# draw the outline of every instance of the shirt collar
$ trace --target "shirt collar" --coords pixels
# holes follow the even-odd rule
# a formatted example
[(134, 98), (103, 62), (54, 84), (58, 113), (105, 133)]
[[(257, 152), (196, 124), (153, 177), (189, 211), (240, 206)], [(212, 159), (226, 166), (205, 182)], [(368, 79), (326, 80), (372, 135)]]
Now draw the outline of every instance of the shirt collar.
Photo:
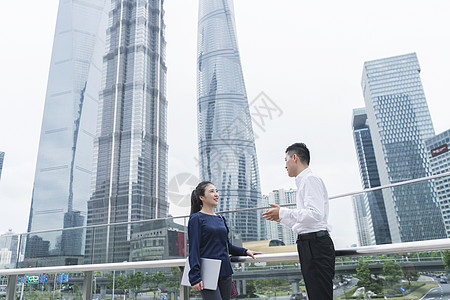
[(310, 168), (309, 167), (305, 169), (295, 177), (295, 181), (297, 186), (299, 186), (303, 178), (305, 177), (312, 172)]

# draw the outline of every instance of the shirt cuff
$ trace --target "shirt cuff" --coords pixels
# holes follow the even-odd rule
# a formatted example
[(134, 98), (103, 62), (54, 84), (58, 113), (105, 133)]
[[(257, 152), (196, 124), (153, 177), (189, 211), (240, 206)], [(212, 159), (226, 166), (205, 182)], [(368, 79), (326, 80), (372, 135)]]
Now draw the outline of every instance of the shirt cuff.
[(289, 210), (289, 209), (282, 207), (280, 207), (279, 213), (279, 217), (281, 220), (282, 222), (283, 220), (284, 219), (285, 219), (287, 214)]

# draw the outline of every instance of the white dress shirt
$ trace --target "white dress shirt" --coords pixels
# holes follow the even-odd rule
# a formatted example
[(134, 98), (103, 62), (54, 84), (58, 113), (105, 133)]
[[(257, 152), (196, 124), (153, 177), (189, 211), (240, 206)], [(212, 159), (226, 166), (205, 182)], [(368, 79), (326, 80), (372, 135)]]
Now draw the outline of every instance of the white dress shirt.
[(310, 168), (305, 168), (300, 174), (296, 176), (295, 181), (297, 186), (296, 203), (296, 209), (290, 209), (281, 207), (279, 213), (280, 223), (292, 229), (295, 233), (300, 234), (315, 232), (322, 230), (332, 230), (328, 223), (329, 207), (329, 202), (327, 190), (323, 182), (320, 178), (313, 174)]

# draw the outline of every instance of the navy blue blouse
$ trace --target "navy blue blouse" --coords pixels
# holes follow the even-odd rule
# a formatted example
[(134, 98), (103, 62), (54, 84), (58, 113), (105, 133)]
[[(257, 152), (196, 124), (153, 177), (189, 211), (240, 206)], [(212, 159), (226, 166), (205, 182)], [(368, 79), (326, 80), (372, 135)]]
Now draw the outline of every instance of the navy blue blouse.
[(230, 275), (233, 273), (227, 249), (227, 242), (230, 254), (235, 255), (242, 256), (246, 255), (246, 249), (232, 245), (228, 239), (228, 231), (225, 225), (225, 218), (222, 219), (219, 215), (211, 215), (200, 212), (191, 215), (188, 225), (189, 253), (189, 266), (190, 264), (189, 280), (192, 286), (202, 281), (200, 273), (200, 258), (205, 258), (218, 259), (222, 260), (221, 268), (219, 277), (225, 277)]

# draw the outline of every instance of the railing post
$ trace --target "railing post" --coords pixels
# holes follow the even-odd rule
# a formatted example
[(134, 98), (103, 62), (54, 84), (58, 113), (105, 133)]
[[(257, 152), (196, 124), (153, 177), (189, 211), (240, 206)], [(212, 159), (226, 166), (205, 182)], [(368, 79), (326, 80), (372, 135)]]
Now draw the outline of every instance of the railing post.
[[(188, 286), (184, 286), (180, 284), (180, 290), (179, 288), (180, 298), (178, 299), (183, 300), (189, 300), (189, 288)], [(184, 266), (182, 267), (180, 266), (179, 268), (181, 272), (180, 273), (180, 282), (181, 282), (184, 270)]]
[(6, 299), (9, 300), (15, 300), (16, 298), (16, 293), (17, 275), (8, 275), (8, 279), (6, 295)]
[(92, 300), (92, 294), (93, 276), (93, 271), (86, 271), (82, 273), (84, 273), (83, 290), (83, 300)]

